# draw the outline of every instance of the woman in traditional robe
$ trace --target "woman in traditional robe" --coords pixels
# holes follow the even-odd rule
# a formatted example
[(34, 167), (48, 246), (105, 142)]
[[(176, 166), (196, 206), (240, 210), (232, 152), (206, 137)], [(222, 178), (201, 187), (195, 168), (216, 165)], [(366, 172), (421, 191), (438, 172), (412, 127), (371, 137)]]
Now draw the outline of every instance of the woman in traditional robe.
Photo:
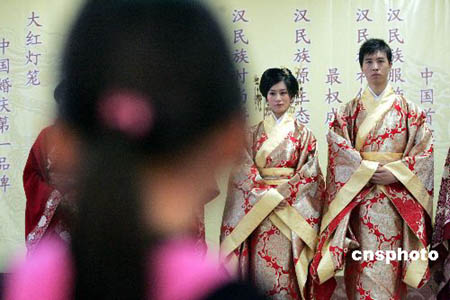
[(449, 172), (450, 166), (450, 149), (449, 149), (444, 168), (441, 184), (435, 220), (435, 227), (431, 246), (439, 252), (439, 259), (436, 266), (432, 269), (436, 269), (435, 280), (439, 284), (438, 297), (439, 300), (447, 299), (450, 294), (450, 236), (450, 176)]
[(267, 101), (271, 112), (265, 120), (250, 129), (248, 145), (241, 165), (231, 176), (224, 214), (221, 235), (221, 253), (225, 258), (227, 267), (238, 272), (241, 277), (250, 279), (272, 299), (299, 299), (307, 297), (307, 285), (308, 265), (314, 253), (320, 222), (324, 181), (319, 165), (316, 140), (311, 131), (294, 119), (288, 111), (293, 99), (298, 91), (298, 82), (288, 69), (273, 68), (265, 71), (261, 78), (259, 89)]
[[(76, 206), (73, 199), (73, 185), (75, 174), (70, 165), (77, 164), (73, 162), (65, 162), (60, 159), (68, 151), (73, 151), (74, 145), (66, 142), (69, 140), (64, 139), (64, 143), (55, 144), (56, 141), (60, 140), (61, 131), (57, 127), (52, 125), (45, 128), (40, 132), (30, 151), (23, 173), (23, 178), (24, 190), (26, 197), (25, 220), (25, 237), (28, 253), (34, 251), (44, 237), (50, 235), (56, 236), (67, 242), (70, 238), (69, 223), (76, 213)], [(64, 96), (66, 86), (66, 82), (62, 81), (56, 88), (54, 92), (54, 98), (59, 105)]]

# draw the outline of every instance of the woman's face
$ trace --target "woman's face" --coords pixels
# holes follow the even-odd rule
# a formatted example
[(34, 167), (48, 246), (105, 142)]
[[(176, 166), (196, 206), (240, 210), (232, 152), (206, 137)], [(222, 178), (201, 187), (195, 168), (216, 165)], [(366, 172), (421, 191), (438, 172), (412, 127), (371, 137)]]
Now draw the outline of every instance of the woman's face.
[(278, 118), (284, 114), (289, 108), (291, 103), (291, 98), (289, 95), (285, 82), (281, 81), (271, 87), (267, 94), (267, 99), (270, 109), (275, 115)]

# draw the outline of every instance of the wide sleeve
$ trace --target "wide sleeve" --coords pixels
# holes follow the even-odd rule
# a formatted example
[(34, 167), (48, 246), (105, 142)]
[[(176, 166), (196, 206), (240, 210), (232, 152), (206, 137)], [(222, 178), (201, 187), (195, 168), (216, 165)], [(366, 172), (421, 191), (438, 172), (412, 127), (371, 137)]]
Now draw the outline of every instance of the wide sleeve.
[[(265, 140), (267, 136), (263, 134), (257, 141), (255, 133), (259, 128), (257, 126), (248, 131), (247, 138), (247, 147), (243, 152), (240, 162), (230, 175), (221, 231), (221, 254), (225, 257), (240, 246), (259, 224), (262, 220), (270, 214), (273, 210), (284, 198), (273, 186), (265, 184), (261, 175), (253, 159), (253, 153)], [(239, 224), (244, 224), (245, 226), (241, 225), (239, 231), (234, 231)], [(259, 203), (256, 209), (253, 208)]]
[[(394, 175), (428, 214), (428, 218), (432, 218), (434, 175), (434, 150), (432, 133), (426, 122), (426, 113), (413, 103), (408, 103), (407, 110), (407, 121), (408, 139), (404, 154), (402, 159), (384, 165), (384, 167), (391, 171)], [(388, 190), (392, 188), (388, 186)]]
[(327, 135), (328, 149), (328, 157), (326, 198), (323, 217), (321, 225), (321, 231), (324, 231), (332, 222), (350, 203), (359, 194), (366, 194), (370, 191), (367, 185), (378, 166), (378, 162), (369, 161), (362, 158), (360, 152), (354, 148), (355, 138), (358, 129), (355, 123), (356, 115), (358, 110), (357, 103), (352, 102), (341, 108), (335, 115), (334, 121), (331, 124)]
[(45, 169), (45, 138), (48, 132), (48, 129), (44, 129), (39, 135), (31, 149), (23, 172), (23, 182), (26, 199), (25, 220), (25, 238), (35, 228), (44, 212), (45, 207), (50, 195), (55, 190), (48, 182), (48, 178)]
[[(328, 160), (325, 199), (317, 247), (310, 269), (310, 273), (315, 283), (314, 289), (320, 294), (326, 293), (325, 299), (329, 293), (323, 292), (329, 287), (331, 293), (334, 288), (335, 282), (333, 278), (337, 271), (343, 269), (345, 262), (345, 256), (349, 249), (357, 246), (357, 242), (352, 233), (349, 224), (351, 211), (374, 187), (369, 182), (379, 163), (363, 159), (359, 151), (355, 149), (355, 142), (358, 129), (356, 119), (361, 108), (360, 102), (355, 99), (339, 109), (330, 125), (327, 135), (328, 149)], [(321, 284), (320, 288), (317, 284)]]

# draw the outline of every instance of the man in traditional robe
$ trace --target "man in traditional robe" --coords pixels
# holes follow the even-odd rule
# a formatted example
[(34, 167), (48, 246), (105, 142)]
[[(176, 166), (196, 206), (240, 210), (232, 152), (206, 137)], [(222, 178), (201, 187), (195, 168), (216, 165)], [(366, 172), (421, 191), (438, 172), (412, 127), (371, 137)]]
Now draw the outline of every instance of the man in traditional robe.
[[(329, 147), (326, 198), (317, 250), (310, 271), (317, 285), (334, 287), (334, 274), (345, 267), (345, 282), (348, 299), (404, 299), (407, 285), (418, 289), (429, 279), (428, 250), (431, 240), (431, 225), (433, 190), (433, 144), (431, 131), (426, 123), (426, 115), (417, 105), (396, 94), (388, 82), (389, 73), (392, 66), (392, 51), (383, 40), (370, 39), (361, 46), (359, 53), (359, 63), (369, 85), (362, 94), (341, 107), (331, 124), (327, 139)], [(406, 252), (400, 260), (389, 261), (369, 254), (378, 251), (386, 256), (389, 250)], [(318, 299), (330, 298), (329, 288), (316, 289)], [(423, 251), (420, 259), (415, 260), (409, 255), (414, 251)], [(369, 253), (364, 257), (360, 257), (363, 252)]]

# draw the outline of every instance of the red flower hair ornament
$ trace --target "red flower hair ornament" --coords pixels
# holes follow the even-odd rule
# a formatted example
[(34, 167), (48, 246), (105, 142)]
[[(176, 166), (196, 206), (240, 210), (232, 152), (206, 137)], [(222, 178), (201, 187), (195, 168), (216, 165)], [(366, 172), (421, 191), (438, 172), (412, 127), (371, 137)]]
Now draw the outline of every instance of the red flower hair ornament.
[(124, 90), (117, 90), (108, 93), (99, 101), (98, 110), (100, 120), (108, 129), (116, 130), (129, 137), (134, 138), (141, 138), (148, 134), (153, 126), (154, 118), (154, 113), (148, 98), (141, 94), (134, 91)]

